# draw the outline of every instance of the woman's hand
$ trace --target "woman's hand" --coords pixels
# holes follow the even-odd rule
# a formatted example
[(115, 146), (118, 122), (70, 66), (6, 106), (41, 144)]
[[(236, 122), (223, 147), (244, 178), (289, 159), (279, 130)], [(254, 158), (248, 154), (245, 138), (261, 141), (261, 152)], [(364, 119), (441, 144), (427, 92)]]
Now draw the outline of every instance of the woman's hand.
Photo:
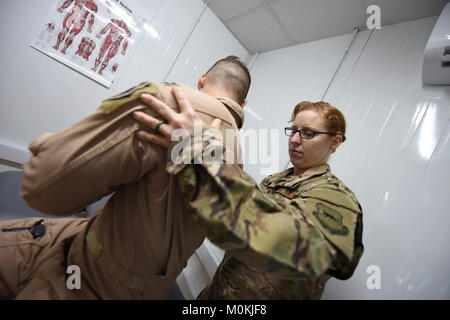
[[(137, 111), (132, 114), (134, 118), (151, 129), (156, 131), (160, 134), (156, 134), (145, 131), (141, 131), (137, 132), (137, 136), (142, 140), (159, 145), (167, 149), (169, 148), (172, 135), (176, 129), (183, 129), (193, 135), (195, 122), (203, 124), (201, 119), (192, 107), (186, 96), (179, 87), (172, 88), (172, 93), (179, 104), (180, 113), (177, 113), (166, 104), (149, 94), (143, 94), (141, 97), (141, 101), (152, 108), (156, 113), (163, 117), (166, 121), (164, 122), (142, 112)], [(220, 128), (221, 120), (216, 118), (210, 125), (216, 128)]]

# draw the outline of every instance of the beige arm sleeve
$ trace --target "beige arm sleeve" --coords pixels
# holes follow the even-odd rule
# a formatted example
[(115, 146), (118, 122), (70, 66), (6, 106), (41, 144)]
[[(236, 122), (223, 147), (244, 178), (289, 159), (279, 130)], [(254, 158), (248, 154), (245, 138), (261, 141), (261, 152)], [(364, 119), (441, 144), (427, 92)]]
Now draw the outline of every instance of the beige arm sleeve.
[[(91, 115), (72, 126), (43, 139), (39, 139), (31, 143), (29, 148), (33, 155), (29, 161), (24, 165), (24, 174), (23, 183), (20, 193), (30, 207), (39, 211), (53, 215), (70, 215), (115, 190), (118, 186), (138, 179), (151, 170), (155, 169), (165, 157), (165, 153), (156, 146), (141, 142), (133, 133), (142, 128), (132, 117), (131, 112), (138, 110), (154, 115), (152, 111), (141, 105), (138, 99), (124, 101), (120, 99), (116, 101), (118, 105), (112, 112), (105, 112), (105, 107), (100, 107)], [(159, 98), (159, 93), (151, 92)]]

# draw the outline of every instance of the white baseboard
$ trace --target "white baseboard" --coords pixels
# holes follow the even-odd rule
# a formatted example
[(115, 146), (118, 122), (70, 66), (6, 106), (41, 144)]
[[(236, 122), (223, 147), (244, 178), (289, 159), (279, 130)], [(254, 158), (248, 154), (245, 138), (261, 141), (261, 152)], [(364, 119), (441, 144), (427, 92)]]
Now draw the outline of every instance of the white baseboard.
[(28, 161), (31, 156), (31, 154), (28, 150), (26, 146), (24, 146), (18, 145), (2, 139), (0, 137), (0, 159), (1, 159), (18, 164), (23, 164)]

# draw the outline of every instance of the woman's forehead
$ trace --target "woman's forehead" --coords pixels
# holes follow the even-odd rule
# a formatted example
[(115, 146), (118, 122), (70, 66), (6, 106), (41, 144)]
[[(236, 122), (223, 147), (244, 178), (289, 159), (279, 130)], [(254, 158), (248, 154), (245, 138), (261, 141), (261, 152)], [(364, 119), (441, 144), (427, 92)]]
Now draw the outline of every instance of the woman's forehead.
[(294, 125), (298, 127), (300, 126), (305, 127), (321, 127), (325, 126), (325, 121), (322, 115), (319, 113), (315, 111), (311, 110), (304, 110), (306, 111), (302, 111), (297, 114), (294, 121)]

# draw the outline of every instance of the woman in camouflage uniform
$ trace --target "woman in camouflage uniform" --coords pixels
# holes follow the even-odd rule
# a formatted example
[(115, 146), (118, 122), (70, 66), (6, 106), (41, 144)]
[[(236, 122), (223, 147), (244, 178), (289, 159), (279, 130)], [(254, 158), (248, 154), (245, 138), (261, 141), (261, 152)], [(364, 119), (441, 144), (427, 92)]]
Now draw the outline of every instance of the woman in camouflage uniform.
[[(217, 271), (212, 282), (200, 295), (199, 299), (319, 299), (329, 278), (348, 279), (353, 273), (364, 250), (362, 242), (362, 210), (354, 194), (332, 173), (327, 163), (330, 156), (345, 139), (345, 120), (340, 111), (326, 103), (301, 102), (295, 108), (291, 119), (292, 127), (286, 128), (285, 132), (289, 137), (289, 156), (294, 168), (269, 176), (259, 185), (237, 165), (220, 163), (176, 164), (172, 159), (167, 168), (168, 172), (177, 176), (187, 204), (208, 237), (212, 242), (226, 251), (224, 258)], [(172, 90), (179, 103), (181, 114), (176, 113), (155, 98), (144, 96), (140, 99), (169, 121), (164, 124), (145, 114), (138, 113), (134, 117), (151, 128), (157, 128), (157, 135), (146, 132), (138, 133), (141, 139), (172, 149), (174, 145), (170, 145), (171, 134), (176, 129), (181, 128), (193, 133), (193, 122), (199, 121), (180, 90)], [(188, 153), (192, 158), (197, 157), (196, 150), (206, 150), (221, 138), (218, 130), (205, 126), (201, 149), (194, 148)], [(219, 121), (211, 124), (217, 128), (221, 125)]]

